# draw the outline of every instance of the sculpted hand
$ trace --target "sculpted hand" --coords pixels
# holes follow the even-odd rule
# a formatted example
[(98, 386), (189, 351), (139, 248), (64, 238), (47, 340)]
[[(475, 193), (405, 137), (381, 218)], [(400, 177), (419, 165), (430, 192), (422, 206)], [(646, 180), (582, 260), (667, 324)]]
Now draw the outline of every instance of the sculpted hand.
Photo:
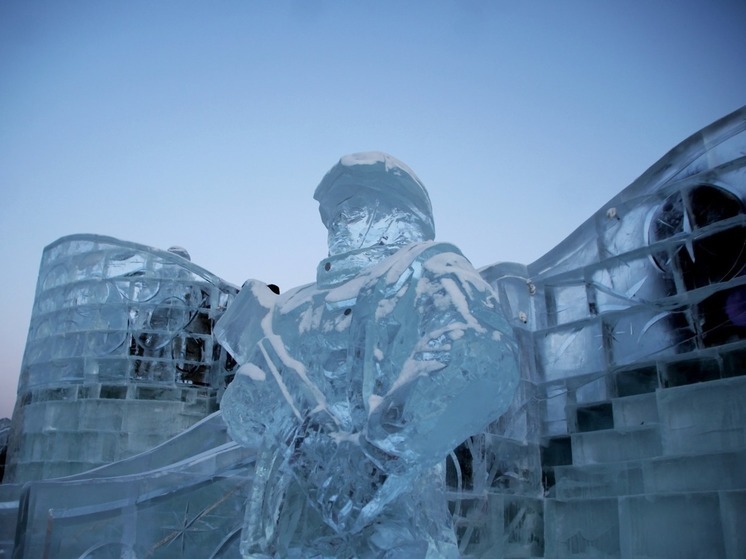
[(291, 444), (293, 448), (289, 464), (297, 480), (305, 491), (311, 505), (318, 510), (324, 519), (325, 523), (339, 533), (348, 533), (363, 528), (354, 526), (364, 507), (373, 500), (386, 480), (386, 475), (380, 470), (365, 456), (357, 442), (357, 437), (337, 431), (329, 433), (323, 426), (307, 421), (298, 430)]

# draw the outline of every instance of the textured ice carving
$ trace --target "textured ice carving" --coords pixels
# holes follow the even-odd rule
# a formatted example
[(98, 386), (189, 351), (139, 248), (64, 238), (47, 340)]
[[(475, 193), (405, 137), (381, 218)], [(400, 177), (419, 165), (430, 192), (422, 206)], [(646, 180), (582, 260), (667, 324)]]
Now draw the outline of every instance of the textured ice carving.
[[(461, 555), (470, 559), (582, 557), (617, 558), (746, 557), (742, 526), (746, 517), (746, 257), (746, 111), (745, 107), (686, 139), (540, 260), (532, 264), (500, 263), (479, 272), (494, 288), (520, 349), (521, 379), (509, 408), (481, 434), (467, 438), (446, 459), (446, 489)], [(262, 415), (233, 407), (234, 435), (245, 421), (244, 447), (230, 442), (220, 412), (144, 454), (66, 479), (0, 485), (0, 555), (22, 559), (128, 557), (236, 559), (239, 549), (246, 499), (254, 478), (256, 444), (262, 444)], [(143, 411), (149, 405), (162, 410), (176, 402), (194, 415), (202, 386), (143, 385), (146, 380), (128, 376), (135, 356), (124, 350), (122, 374), (131, 381), (126, 391), (114, 384), (59, 386), (75, 380), (61, 367), (40, 368), (23, 379), (13, 423), (38, 464), (48, 465), (60, 455), (48, 437), (69, 437), (78, 429), (73, 455), (107, 449), (104, 437), (89, 438), (92, 425), (100, 431), (125, 431), (123, 442), (175, 426)], [(159, 255), (138, 257), (120, 246), (94, 253), (110, 254), (103, 281), (114, 289), (96, 289), (81, 271), (98, 271), (100, 259), (82, 256), (96, 246), (67, 239), (45, 249), (27, 352), (35, 349), (42, 335), (52, 343), (64, 327), (74, 341), (67, 305), (56, 305), (60, 293), (88, 318), (96, 308), (110, 327), (88, 331), (91, 340), (116, 342), (119, 330), (106, 293), (132, 293), (124, 306), (143, 318), (159, 307), (151, 324), (167, 327), (180, 313), (177, 305), (154, 303), (183, 292), (199, 278), (154, 290), (153, 275), (165, 278)], [(268, 521), (267, 539), (290, 556), (307, 554), (300, 544), (320, 533), (316, 556), (376, 555), (363, 545), (365, 534), (335, 537), (288, 469), (283, 454), (262, 454), (257, 479), (275, 481), (273, 486), (254, 492), (249, 511), (280, 511)], [(246, 364), (281, 302), (261, 283), (250, 283), (229, 308), (244, 324), (226, 329), (224, 340)], [(412, 518), (443, 509), (440, 492), (417, 493), (432, 482), (424, 475), (378, 516), (378, 531), (367, 540), (375, 545), (407, 534), (408, 524), (398, 531), (394, 506), (417, 507)], [(321, 295), (324, 316), (357, 319), (359, 307), (340, 298)], [(352, 251), (345, 258), (331, 259), (329, 272), (353, 273), (370, 251)], [(330, 372), (356, 350), (345, 346), (344, 352), (303, 353)], [(220, 314), (234, 292), (212, 289), (210, 312)], [(309, 421), (298, 444), (301, 458), (319, 427)], [(235, 362), (213, 364), (213, 379), (231, 379)], [(271, 418), (281, 399), (262, 401), (258, 393), (256, 406)], [(273, 373), (246, 365), (252, 384)], [(293, 327), (307, 333), (317, 319), (313, 313)], [(124, 424), (110, 410), (133, 404)], [(410, 184), (408, 204), (428, 204)], [(140, 320), (124, 323), (132, 334), (145, 331)], [(421, 211), (411, 219), (421, 228), (429, 226)], [(404, 332), (421, 319), (411, 316), (401, 323)], [(199, 334), (191, 322), (182, 335)], [(359, 351), (375, 353), (376, 340)], [(60, 322), (47, 323), (50, 313), (59, 313)], [(382, 238), (375, 232), (357, 238)], [(410, 556), (402, 545), (397, 556)], [(76, 413), (62, 413), (69, 403)], [(21, 471), (34, 472), (26, 461)]]
[(242, 366), (220, 404), (233, 439), (260, 449), (242, 537), (243, 557), (385, 557), (458, 557), (458, 549), (444, 495), (443, 461), (447, 454), (467, 437), (482, 430), (510, 405), (518, 379), (514, 340), (492, 291), (455, 246), (433, 242), (434, 230), (429, 198), (421, 183), (407, 166), (380, 152), (346, 156), (324, 177), (315, 194), (328, 233), (329, 257), (318, 265), (317, 282), (276, 296), (262, 282), (248, 282), (216, 328), (216, 336)]

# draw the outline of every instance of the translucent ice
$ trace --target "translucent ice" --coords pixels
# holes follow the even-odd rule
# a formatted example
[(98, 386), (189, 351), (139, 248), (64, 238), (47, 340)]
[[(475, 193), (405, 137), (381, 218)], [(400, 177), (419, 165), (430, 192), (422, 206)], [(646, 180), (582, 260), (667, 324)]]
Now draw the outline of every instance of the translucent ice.
[(10, 440), (5, 481), (22, 482), (71, 475), (144, 451), (178, 434), (217, 408), (218, 389), (230, 373), (227, 356), (212, 337), (212, 326), (239, 290), (190, 261), (187, 250), (175, 246), (167, 251), (99, 235), (81, 234), (61, 238), (44, 248), (31, 323), (20, 377), (13, 433)]
[[(434, 243), (429, 197), (409, 169), (381, 153), (345, 157), (324, 180), (317, 194), (329, 233), (330, 257), (320, 264), (317, 282), (278, 297), (262, 282), (249, 281), (235, 300), (236, 290), (187, 261), (177, 248), (170, 254), (96, 236), (72, 236), (45, 248), (13, 424), (6, 481), (0, 488), (0, 555), (19, 559), (131, 557), (217, 559), (244, 557), (402, 557), (535, 558), (746, 557), (746, 304), (746, 111), (744, 107), (685, 140), (542, 258), (531, 264), (497, 263), (481, 271), (490, 292), (454, 247)], [(236, 372), (220, 411), (146, 453), (68, 478), (12, 484), (7, 479), (59, 476), (84, 455), (114, 461), (117, 449), (147, 448), (202, 417)], [(518, 346), (521, 380), (512, 393), (514, 346)], [(212, 339), (215, 331), (241, 367)]]
[(315, 193), (328, 234), (329, 256), (318, 265), (317, 282), (276, 296), (264, 284), (249, 281), (216, 327), (216, 335), (242, 366), (222, 399), (222, 413), (234, 440), (260, 448), (242, 536), (243, 557), (355, 556), (360, 557), (458, 557), (456, 540), (444, 497), (443, 460), (455, 446), (496, 419), (510, 405), (518, 379), (515, 343), (492, 290), (455, 246), (433, 242), (434, 230), (429, 195), (412, 171), (392, 157), (378, 152), (345, 156), (324, 178)]

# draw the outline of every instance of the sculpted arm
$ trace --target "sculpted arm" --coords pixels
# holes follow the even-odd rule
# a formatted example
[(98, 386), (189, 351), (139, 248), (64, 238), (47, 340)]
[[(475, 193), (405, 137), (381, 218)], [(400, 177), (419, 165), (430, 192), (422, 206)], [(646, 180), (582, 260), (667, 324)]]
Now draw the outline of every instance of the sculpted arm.
[(384, 377), (387, 371), (393, 379), (382, 393), (369, 395), (369, 418), (362, 442), (367, 455), (391, 473), (424, 469), (439, 462), (467, 437), (483, 429), (508, 407), (518, 381), (516, 351), (510, 328), (500, 311), (492, 291), (464, 257), (454, 252), (442, 252), (424, 261), (418, 277), (416, 272), (411, 287), (415, 324), (411, 325), (413, 338), (404, 352), (396, 352), (396, 345), (406, 341), (403, 332), (389, 350), (389, 359), (384, 358), (374, 365)]
[(267, 335), (271, 330), (271, 312), (277, 297), (264, 283), (250, 279), (244, 285), (237, 298), (215, 327), (216, 338), (234, 357), (240, 366), (233, 380), (224, 393), (220, 403), (221, 411), (231, 437), (244, 446), (259, 447), (264, 435), (277, 436), (276, 430), (283, 420), (291, 415), (291, 410), (283, 405), (281, 393), (272, 374), (272, 363), (268, 363)]

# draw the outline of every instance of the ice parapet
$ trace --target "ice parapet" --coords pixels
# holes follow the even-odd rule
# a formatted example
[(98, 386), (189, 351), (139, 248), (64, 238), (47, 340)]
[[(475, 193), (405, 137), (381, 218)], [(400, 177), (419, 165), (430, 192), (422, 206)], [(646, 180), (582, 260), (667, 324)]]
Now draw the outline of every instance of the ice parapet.
[(245, 557), (329, 556), (386, 557), (458, 557), (458, 549), (444, 494), (443, 460), (454, 447), (498, 418), (512, 400), (518, 379), (516, 344), (491, 289), (454, 246), (433, 242), (434, 230), (428, 194), (410, 169), (386, 154), (370, 153), (344, 157), (323, 179), (315, 194), (327, 230), (330, 256), (319, 264), (316, 282), (275, 297), (260, 281), (247, 283), (214, 332), (242, 366), (220, 404), (233, 439), (260, 448), (242, 536), (242, 552)]

